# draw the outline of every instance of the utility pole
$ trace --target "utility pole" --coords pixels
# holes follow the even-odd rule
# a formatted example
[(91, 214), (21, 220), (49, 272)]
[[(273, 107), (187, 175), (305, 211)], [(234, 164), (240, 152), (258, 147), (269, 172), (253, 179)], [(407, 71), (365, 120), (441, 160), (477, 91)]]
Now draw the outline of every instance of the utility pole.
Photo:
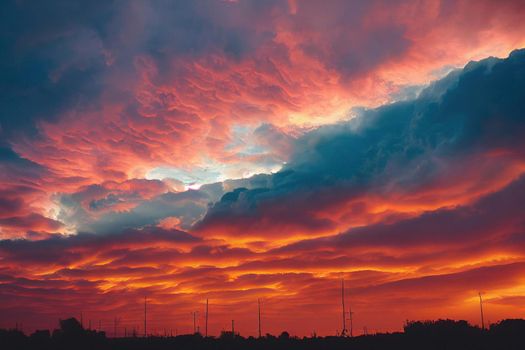
[(147, 298), (145, 295), (144, 300), (144, 337), (147, 337)]
[(206, 307), (205, 324), (205, 337), (208, 337), (208, 306), (209, 302), (207, 298), (206, 300)]
[(260, 299), (258, 299), (258, 334), (260, 339), (262, 335), (261, 328), (261, 310)]
[(484, 330), (485, 328), (484, 321), (483, 304), (482, 296), (481, 292), (477, 293), (479, 294), (480, 312), (481, 316), (481, 329)]
[(350, 337), (353, 337), (353, 313), (354, 313), (351, 308), (351, 306), (350, 305), (349, 312), (350, 329), (349, 331), (350, 335)]
[(232, 338), (236, 337), (235, 336), (234, 324), (234, 320), (232, 320)]
[(83, 329), (84, 328), (83, 325), (83, 314), (81, 311), (80, 318), (81, 328)]
[(347, 331), (346, 326), (346, 314), (345, 303), (344, 284), (344, 278), (342, 278), (341, 283), (341, 291), (342, 311), (342, 320), (343, 322), (342, 327), (341, 336), (346, 336)]
[(197, 311), (193, 311), (195, 312), (192, 312), (193, 318), (193, 334), (196, 334), (197, 332), (196, 321), (196, 317)]
[(98, 331), (100, 332), (102, 328), (101, 327), (101, 321), (99, 318), (99, 324)]

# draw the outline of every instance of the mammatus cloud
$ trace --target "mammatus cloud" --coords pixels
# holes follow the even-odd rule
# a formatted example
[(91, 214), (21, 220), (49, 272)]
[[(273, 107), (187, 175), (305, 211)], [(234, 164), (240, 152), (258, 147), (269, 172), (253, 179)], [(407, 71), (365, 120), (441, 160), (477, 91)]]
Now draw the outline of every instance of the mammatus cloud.
[(224, 1), (172, 2), (109, 1), (104, 3), (4, 1), (0, 13), (0, 159), (0, 328), (22, 323), (27, 330), (54, 326), (58, 318), (83, 313), (84, 319), (112, 330), (114, 317), (122, 318), (121, 327), (141, 329), (143, 296), (149, 296), (151, 332), (162, 332), (165, 328), (188, 332), (192, 327), (190, 312), (201, 309), (206, 298), (211, 299), (211, 334), (227, 328), (233, 316), (242, 334), (256, 334), (256, 299), (263, 299), (263, 332), (277, 333), (285, 329), (294, 334), (334, 334), (339, 327), (339, 279), (345, 277), (356, 329), (396, 330), (410, 318), (462, 318), (478, 321), (477, 292), (484, 291), (489, 319), (523, 316), (524, 260), (524, 127), (525, 56), (522, 50), (461, 67), (471, 60), (504, 55), (523, 45), (525, 7), (518, 1), (446, 1), (397, 3), (380, 1)]
[[(519, 110), (525, 63), (524, 51), (516, 51), (506, 59), (489, 59), (471, 64), (426, 88), (417, 99), (364, 111), (351, 121), (314, 130), (292, 142), (276, 133), (273, 145), (292, 145), (293, 155), (282, 171), (273, 174), (203, 186), (197, 190), (172, 192), (179, 184), (154, 180), (110, 181), (80, 188), (76, 192), (60, 196), (62, 211), (58, 218), (91, 232), (62, 237), (1, 241), (2, 270), (0, 292), (7, 303), (3, 314), (24, 318), (30, 327), (41, 327), (65, 312), (82, 313), (88, 318), (101, 319), (108, 328), (107, 313), (122, 315), (126, 328), (139, 327), (142, 296), (151, 298), (152, 327), (191, 327), (187, 315), (208, 297), (212, 300), (215, 315), (209, 329), (219, 331), (234, 312), (242, 333), (254, 333), (256, 322), (250, 318), (254, 300), (263, 297), (268, 330), (275, 333), (285, 328), (302, 335), (311, 328), (330, 335), (338, 325), (338, 286), (341, 275), (347, 279), (352, 308), (356, 311), (356, 326), (373, 324), (379, 329), (397, 329), (405, 318), (458, 317), (477, 320), (476, 292), (485, 291), (487, 307), (495, 318), (517, 316), (522, 307), (524, 224), (521, 206), (525, 194), (522, 143), (523, 120)], [(38, 321), (29, 322), (29, 315), (39, 315)], [(266, 133), (271, 127), (264, 127), (257, 132)], [(11, 156), (13, 162), (27, 162)], [(390, 317), (378, 317), (388, 310)], [(185, 226), (190, 233), (175, 228)], [(12, 212), (20, 205), (13, 202)]]
[[(267, 186), (249, 190), (239, 189), (227, 194), (209, 210), (205, 218), (197, 226), (197, 230), (219, 230), (228, 235), (253, 235), (261, 237), (307, 233), (318, 234), (369, 223), (374, 217), (407, 213), (449, 205), (468, 203), (481, 194), (497, 190), (516, 178), (524, 170), (523, 135), (525, 128), (521, 111), (521, 102), (525, 81), (520, 73), (525, 71), (525, 56), (523, 51), (515, 51), (505, 60), (490, 59), (469, 63), (462, 72), (455, 72), (425, 89), (417, 99), (364, 111), (357, 117), (348, 122), (320, 128), (299, 138), (294, 148), (295, 153), (283, 170), (273, 175)], [(384, 209), (379, 210), (373, 205), (377, 200)]]
[(215, 171), (226, 177), (242, 177), (248, 167), (267, 172), (286, 161), (290, 154), (263, 147), (256, 156), (247, 156), (244, 150), (258, 146), (251, 144), (239, 145), (235, 132), (237, 126), (253, 129), (269, 123), (286, 132), (296, 132), (298, 128), (346, 119), (352, 107), (377, 105), (411, 86), (428, 83), (442, 67), (459, 66), (470, 60), (491, 54), (503, 55), (523, 43), (521, 35), (523, 7), (517, 1), (505, 1), (503, 5), (487, 1), (472, 3), (467, 1), (426, 3), (408, 2), (402, 6), (379, 1), (332, 1), (327, 5), (312, 1), (273, 1), (262, 4), (256, 1), (206, 1), (174, 4), (162, 1), (154, 3), (109, 1), (102, 5), (81, 2), (73, 6), (60, 1), (37, 5), (17, 0), (4, 3), (2, 54), (3, 90), (2, 136), (20, 156), (44, 166), (79, 186), (111, 180), (120, 181), (145, 175), (155, 167), (171, 167), (189, 170), (213, 163)]
[[(378, 224), (356, 229), (335, 236), (297, 242), (275, 249), (260, 251), (200, 240), (182, 232), (146, 228), (114, 235), (83, 234), (37, 241), (4, 240), (0, 244), (3, 259), (2, 294), (10, 303), (6, 315), (24, 310), (29, 313), (38, 312), (45, 320), (65, 312), (84, 312), (85, 317), (102, 318), (108, 312), (124, 315), (128, 327), (140, 325), (140, 300), (145, 293), (152, 299), (152, 318), (159, 327), (175, 324), (189, 326), (190, 322), (183, 317), (208, 296), (215, 304), (213, 327), (216, 331), (234, 312), (243, 332), (251, 332), (250, 304), (258, 297), (263, 297), (268, 327), (274, 332), (293, 323), (294, 333), (311, 326), (329, 334), (331, 327), (337, 327), (337, 305), (339, 279), (343, 274), (348, 281), (353, 308), (360, 311), (359, 323), (365, 325), (371, 322), (379, 328), (394, 327), (395, 319), (401, 317), (433, 317), (446, 315), (476, 319), (476, 291), (483, 290), (487, 292), (487, 305), (492, 314), (519, 315), (521, 304), (504, 304), (519, 295), (524, 271), (523, 254), (523, 220), (517, 214), (525, 189), (523, 177), (498, 192), (485, 196), (470, 205), (447, 209), (441, 209), (388, 225)], [(280, 313), (286, 310), (296, 310), (297, 314), (283, 319)], [(385, 309), (390, 311), (393, 319), (377, 318)], [(312, 312), (320, 317), (312, 320)], [(127, 303), (118, 302), (125, 296)], [(46, 312), (45, 307), (54, 307)]]

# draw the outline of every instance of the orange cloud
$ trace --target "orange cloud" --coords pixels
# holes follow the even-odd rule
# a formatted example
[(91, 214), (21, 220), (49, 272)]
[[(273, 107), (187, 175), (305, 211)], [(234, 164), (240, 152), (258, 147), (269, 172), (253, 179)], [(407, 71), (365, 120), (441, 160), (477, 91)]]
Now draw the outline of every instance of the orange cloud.
[(406, 318), (464, 318), (477, 323), (477, 292), (485, 292), (489, 320), (521, 316), (525, 306), (523, 201), (525, 197), (522, 110), (523, 52), (517, 51), (505, 60), (493, 59), (477, 62), (432, 84), (415, 99), (424, 86), (474, 59), (505, 55), (523, 44), (525, 6), (519, 1), (445, 1), (421, 2), (287, 1), (257, 4), (248, 2), (139, 3), (131, 1), (113, 7), (86, 5), (80, 8), (46, 4), (38, 11), (23, 3), (14, 5), (2, 71), (6, 75), (5, 108), (0, 124), (0, 327), (12, 327), (15, 321), (30, 329), (54, 327), (56, 319), (74, 314), (113, 334), (113, 317), (121, 317), (118, 332), (142, 331), (143, 297), (148, 296), (150, 333), (191, 332), (191, 312), (198, 310), (201, 329), (204, 299), (211, 300), (210, 333), (216, 335), (234, 319), (242, 335), (257, 335), (256, 299), (263, 299), (263, 332), (278, 333), (285, 329), (296, 335), (333, 334), (340, 328), (340, 277), (345, 277), (357, 335), (364, 326), (371, 332), (399, 330)]

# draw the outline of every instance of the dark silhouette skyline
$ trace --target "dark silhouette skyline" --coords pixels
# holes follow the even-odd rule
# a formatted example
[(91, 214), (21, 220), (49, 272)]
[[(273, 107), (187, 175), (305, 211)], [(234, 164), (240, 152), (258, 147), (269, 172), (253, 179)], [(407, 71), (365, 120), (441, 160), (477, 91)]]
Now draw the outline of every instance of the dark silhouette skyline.
[(28, 335), (17, 329), (0, 329), (0, 343), (3, 349), (16, 349), (20, 350), (43, 349), (166, 349), (174, 348), (181, 349), (338, 349), (485, 349), (522, 349), (525, 344), (525, 319), (507, 319), (491, 324), (485, 329), (470, 325), (467, 321), (444, 319), (432, 321), (406, 321), (403, 332), (381, 333), (351, 337), (347, 335), (318, 337), (314, 334), (309, 337), (292, 337), (286, 330), (277, 335), (267, 334), (261, 337), (245, 337), (234, 331), (233, 320), (231, 331), (223, 331), (219, 337), (205, 337), (200, 333), (180, 335), (165, 334), (161, 336), (149, 335), (145, 337), (138, 337), (136, 333), (129, 336), (108, 337), (106, 332), (86, 329), (82, 325), (76, 318), (68, 318), (59, 321), (59, 328), (52, 330), (38, 330)]

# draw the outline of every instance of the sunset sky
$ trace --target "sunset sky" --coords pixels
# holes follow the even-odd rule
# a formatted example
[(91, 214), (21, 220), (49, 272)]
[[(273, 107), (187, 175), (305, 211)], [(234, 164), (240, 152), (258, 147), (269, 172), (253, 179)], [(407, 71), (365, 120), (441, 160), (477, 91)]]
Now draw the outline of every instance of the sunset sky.
[(303, 335), (332, 335), (341, 330), (341, 278), (345, 279), (347, 307), (353, 308), (354, 333), (401, 330), (405, 320), (453, 318), (480, 324), (478, 292), (482, 292), (487, 321), (525, 316), (525, 49), (525, 1), (460, 1), (205, 0), (193, 1), (43, 1), (7, 0), (0, 7), (0, 329), (22, 324), (25, 331), (57, 327), (57, 319), (73, 316), (113, 334), (114, 318), (119, 318), (118, 335), (134, 328), (142, 334), (144, 295), (148, 298), (148, 333), (190, 333), (193, 328), (193, 311), (203, 332), (205, 299), (210, 303), (209, 334), (217, 335), (234, 321), (241, 335), (257, 335), (257, 299), (261, 300), (263, 333)]

